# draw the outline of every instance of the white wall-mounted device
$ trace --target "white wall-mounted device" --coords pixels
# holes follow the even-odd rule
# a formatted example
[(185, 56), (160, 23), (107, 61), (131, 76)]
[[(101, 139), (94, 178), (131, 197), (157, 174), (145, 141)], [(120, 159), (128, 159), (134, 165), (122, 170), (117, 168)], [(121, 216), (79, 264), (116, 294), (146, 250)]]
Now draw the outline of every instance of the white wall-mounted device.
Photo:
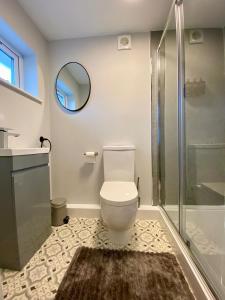
[(127, 50), (131, 49), (131, 35), (120, 35), (122, 36), (118, 36), (118, 50)]
[(189, 33), (189, 40), (190, 44), (199, 44), (204, 42), (204, 35), (203, 30), (199, 29), (193, 29), (195, 30), (190, 30)]

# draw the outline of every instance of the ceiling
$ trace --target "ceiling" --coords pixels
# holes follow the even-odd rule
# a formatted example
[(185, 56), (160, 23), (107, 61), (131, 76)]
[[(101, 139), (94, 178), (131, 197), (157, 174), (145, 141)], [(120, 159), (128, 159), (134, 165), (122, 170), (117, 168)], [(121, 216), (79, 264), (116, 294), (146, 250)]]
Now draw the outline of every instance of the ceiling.
[(184, 22), (185, 28), (201, 28), (201, 27), (205, 28), (225, 27), (225, 0), (184, 0)]
[(46, 0), (17, 0), (38, 27), (45, 37), (49, 40), (54, 40), (71, 38), (97, 36), (104, 35), (137, 32), (146, 32), (152, 30), (162, 29), (166, 21), (171, 2), (171, 0)]
[[(46, 0), (17, 0), (40, 30), (48, 40), (55, 40), (82, 37), (99, 36), (103, 35), (127, 33), (140, 32), (146, 32), (152, 30), (162, 30), (164, 27), (172, 0)], [(225, 27), (225, 0), (184, 0), (185, 16), (185, 26), (193, 28), (206, 27)]]

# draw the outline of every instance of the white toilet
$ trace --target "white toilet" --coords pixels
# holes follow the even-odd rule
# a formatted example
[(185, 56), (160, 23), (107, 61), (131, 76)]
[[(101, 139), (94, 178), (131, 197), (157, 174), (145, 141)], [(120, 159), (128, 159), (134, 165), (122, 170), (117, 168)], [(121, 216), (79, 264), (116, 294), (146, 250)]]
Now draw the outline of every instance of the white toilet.
[(135, 221), (138, 205), (138, 192), (134, 180), (135, 146), (103, 146), (104, 170), (104, 182), (100, 191), (101, 201), (101, 213), (103, 220), (109, 231), (109, 237), (113, 245), (118, 246), (123, 246), (127, 244), (131, 238), (133, 225)]

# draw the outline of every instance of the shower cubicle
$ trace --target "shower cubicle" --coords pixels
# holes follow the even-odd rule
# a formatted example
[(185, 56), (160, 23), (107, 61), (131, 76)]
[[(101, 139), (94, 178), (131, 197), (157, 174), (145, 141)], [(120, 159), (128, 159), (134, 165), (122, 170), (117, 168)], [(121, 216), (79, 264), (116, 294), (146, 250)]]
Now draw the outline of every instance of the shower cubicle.
[(164, 31), (152, 32), (151, 39), (152, 58), (154, 69), (152, 82), (154, 94), (152, 105), (152, 132), (155, 142), (153, 146), (153, 168), (154, 192), (155, 203), (159, 202), (169, 218), (187, 245), (198, 268), (209, 284), (214, 294), (220, 299), (225, 299), (225, 174), (225, 29), (225, 0), (210, 1), (206, 0), (185, 0), (173, 2)]

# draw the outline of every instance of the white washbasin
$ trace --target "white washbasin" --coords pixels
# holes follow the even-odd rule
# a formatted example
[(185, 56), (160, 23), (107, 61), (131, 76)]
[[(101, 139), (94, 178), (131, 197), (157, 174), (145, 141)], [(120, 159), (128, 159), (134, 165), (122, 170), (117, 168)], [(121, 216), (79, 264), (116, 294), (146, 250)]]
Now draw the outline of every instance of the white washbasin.
[(49, 148), (0, 148), (0, 156), (12, 156), (27, 155), (40, 154), (47, 153), (49, 152)]

